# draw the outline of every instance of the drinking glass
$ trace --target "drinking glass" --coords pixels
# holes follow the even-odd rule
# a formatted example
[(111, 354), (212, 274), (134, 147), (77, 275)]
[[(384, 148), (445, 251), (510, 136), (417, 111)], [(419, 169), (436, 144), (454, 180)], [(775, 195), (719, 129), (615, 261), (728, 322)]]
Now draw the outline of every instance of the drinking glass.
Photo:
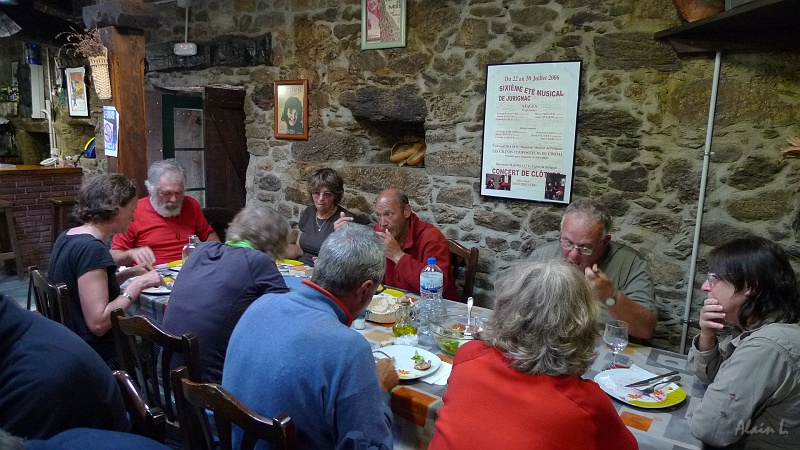
[(629, 326), (626, 322), (618, 320), (613, 320), (606, 323), (603, 339), (607, 346), (611, 351), (613, 356), (612, 359), (611, 369), (617, 368), (616, 360), (617, 354), (623, 350), (628, 344), (628, 332)]

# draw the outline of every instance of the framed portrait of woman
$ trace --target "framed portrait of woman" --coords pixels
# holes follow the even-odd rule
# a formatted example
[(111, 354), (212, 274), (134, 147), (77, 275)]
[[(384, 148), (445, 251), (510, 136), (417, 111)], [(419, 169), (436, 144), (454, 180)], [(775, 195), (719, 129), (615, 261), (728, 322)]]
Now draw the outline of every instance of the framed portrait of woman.
[(287, 80), (285, 81), (275, 81), (274, 86), (275, 107), (274, 112), (274, 136), (278, 139), (289, 139), (308, 140), (308, 80)]
[(67, 95), (69, 115), (79, 117), (89, 117), (88, 98), (85, 80), (85, 67), (78, 68), (69, 68), (65, 69)]
[(402, 47), (406, 46), (406, 0), (362, 0), (361, 48), (365, 50)]

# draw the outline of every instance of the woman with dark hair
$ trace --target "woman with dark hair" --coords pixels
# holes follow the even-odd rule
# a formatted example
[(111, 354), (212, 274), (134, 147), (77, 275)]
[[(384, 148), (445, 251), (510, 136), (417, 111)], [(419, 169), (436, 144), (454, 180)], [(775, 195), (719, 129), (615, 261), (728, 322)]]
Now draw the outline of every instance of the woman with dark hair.
[[(795, 275), (786, 255), (779, 246), (763, 238), (750, 237), (734, 240), (717, 248), (709, 254), (709, 273), (701, 288), (709, 294), (700, 311), (700, 332), (693, 340), (689, 358), (699, 380), (708, 387), (701, 403), (688, 417), (691, 432), (708, 445), (725, 446), (737, 443), (736, 448), (797, 448), (797, 435), (800, 430), (800, 300)], [(733, 334), (719, 343), (717, 336), (727, 322), (732, 324)]]
[(284, 103), (284, 108), (278, 128), (280, 134), (303, 134), (304, 130), (303, 117), (303, 106), (301, 101), (295, 96), (289, 96)]
[[(283, 258), (286, 249), (289, 226), (287, 220), (271, 207), (253, 204), (245, 207), (233, 219), (227, 231), (227, 243), (213, 242), (201, 243), (191, 254), (182, 268), (171, 291), (169, 305), (164, 315), (163, 325), (166, 330), (177, 335), (193, 332), (198, 336), (200, 361), (203, 382), (221, 383), (223, 366), (230, 336), (245, 310), (257, 299), (266, 293), (284, 293), (289, 291), (274, 261)], [(175, 358), (172, 368), (178, 368), (181, 358)]]
[[(96, 176), (84, 184), (79, 191), (75, 213), (84, 224), (66, 231), (59, 236), (52, 251), (47, 277), (54, 283), (65, 283), (68, 289), (74, 330), (113, 367), (115, 356), (115, 347), (111, 332), (111, 312), (119, 307), (125, 311), (144, 289), (161, 285), (163, 281), (158, 273), (151, 266), (144, 264), (118, 273), (116, 263), (112, 257), (107, 244), (112, 235), (126, 232), (133, 218), (133, 213), (137, 206), (136, 186), (130, 179), (118, 174)], [(135, 276), (123, 292), (119, 284)]]
[(508, 270), (495, 283), (495, 312), (477, 340), (466, 343), (456, 353), (452, 371), (435, 424), (436, 431), (430, 445), (431, 450), (454, 449), (518, 449), (522, 448), (609, 449), (624, 450), (638, 448), (635, 438), (623, 423), (607, 395), (593, 381), (580, 378), (596, 358), (595, 343), (600, 334), (597, 324), (599, 309), (595, 294), (581, 272), (560, 258), (549, 262), (527, 262)]
[(339, 205), (342, 199), (344, 190), (342, 177), (334, 170), (327, 167), (316, 171), (308, 179), (307, 186), (313, 206), (306, 208), (299, 218), (298, 225), (299, 232), (296, 243), (290, 246), (286, 257), (297, 258), (306, 265), (313, 266), (322, 244), (327, 237), (345, 223), (353, 222), (353, 214)]

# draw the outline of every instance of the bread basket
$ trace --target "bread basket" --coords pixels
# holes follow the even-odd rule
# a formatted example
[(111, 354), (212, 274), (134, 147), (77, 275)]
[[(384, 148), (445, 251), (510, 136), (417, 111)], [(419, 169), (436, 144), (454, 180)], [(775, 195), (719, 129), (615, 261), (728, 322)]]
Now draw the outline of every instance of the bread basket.
[(367, 311), (365, 316), (366, 320), (377, 323), (388, 324), (392, 324), (396, 322), (396, 312), (398, 308), (398, 298), (390, 294), (384, 293), (382, 294), (374, 295), (367, 308)]

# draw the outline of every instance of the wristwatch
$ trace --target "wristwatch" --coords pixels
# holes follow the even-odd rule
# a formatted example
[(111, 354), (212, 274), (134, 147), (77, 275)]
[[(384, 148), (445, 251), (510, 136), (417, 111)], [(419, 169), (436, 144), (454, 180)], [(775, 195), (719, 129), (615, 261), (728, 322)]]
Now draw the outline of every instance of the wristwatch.
[(604, 300), (604, 304), (608, 307), (613, 307), (616, 303), (618, 299), (619, 293), (619, 292), (616, 288), (612, 296), (607, 298)]

